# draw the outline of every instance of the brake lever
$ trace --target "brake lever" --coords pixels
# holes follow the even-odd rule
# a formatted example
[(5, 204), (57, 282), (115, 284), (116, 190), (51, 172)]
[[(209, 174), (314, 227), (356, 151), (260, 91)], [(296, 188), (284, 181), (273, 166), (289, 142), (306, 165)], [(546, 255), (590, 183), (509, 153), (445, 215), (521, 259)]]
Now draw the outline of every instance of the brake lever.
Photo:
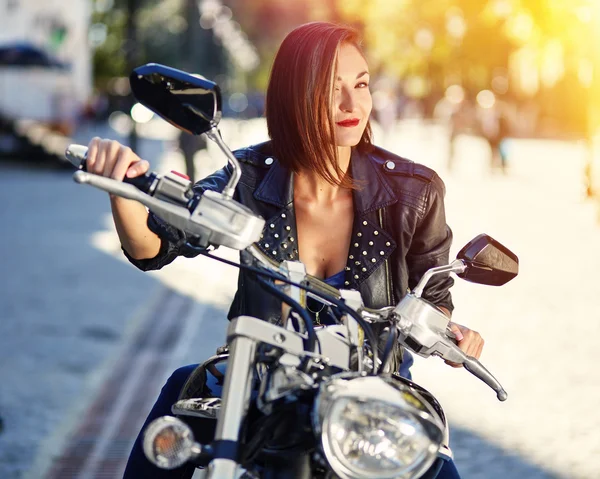
[(495, 377), (476, 359), (465, 354), (457, 345), (455, 335), (448, 327), (449, 319), (444, 313), (428, 302), (411, 293), (406, 295), (394, 310), (397, 320), (397, 325), (399, 333), (399, 340), (414, 353), (426, 358), (432, 355), (438, 356), (447, 361), (464, 365), (465, 369), (485, 383), (496, 392), (498, 400), (503, 401), (507, 400), (507, 393)]
[(432, 354), (436, 355), (447, 361), (464, 365), (465, 369), (485, 383), (496, 392), (498, 400), (503, 401), (507, 400), (507, 394), (501, 384), (481, 362), (475, 358), (464, 353), (452, 339), (448, 338), (441, 338), (441, 343), (446, 347), (446, 351), (442, 352), (434, 351)]

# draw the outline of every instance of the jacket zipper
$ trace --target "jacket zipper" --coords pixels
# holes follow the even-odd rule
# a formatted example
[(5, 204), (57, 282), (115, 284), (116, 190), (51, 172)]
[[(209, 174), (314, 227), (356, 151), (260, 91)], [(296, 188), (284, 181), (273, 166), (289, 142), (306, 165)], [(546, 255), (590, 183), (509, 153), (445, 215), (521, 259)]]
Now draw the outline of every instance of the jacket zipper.
[[(389, 268), (388, 258), (384, 260), (385, 266), (386, 283), (387, 301), (389, 306), (393, 306), (392, 299), (391, 284), (391, 280)], [(380, 228), (385, 231), (383, 219), (383, 208), (378, 210), (379, 224)]]

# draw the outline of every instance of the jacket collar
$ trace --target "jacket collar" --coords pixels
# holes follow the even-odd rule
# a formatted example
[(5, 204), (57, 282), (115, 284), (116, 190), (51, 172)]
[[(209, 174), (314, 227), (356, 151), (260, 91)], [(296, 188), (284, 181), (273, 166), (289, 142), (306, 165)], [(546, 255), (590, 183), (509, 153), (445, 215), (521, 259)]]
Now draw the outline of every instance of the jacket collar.
[[(351, 155), (351, 165), (352, 175), (361, 189), (354, 190), (354, 204), (355, 212), (360, 216), (392, 204), (398, 201), (397, 197), (382, 172), (366, 153), (360, 153), (354, 148)], [(258, 160), (274, 159), (269, 170), (254, 192), (255, 199), (269, 203), (282, 208), (288, 207), (293, 201), (294, 194), (293, 185), (293, 172), (282, 166), (276, 158), (252, 149), (250, 154), (265, 157)]]
[(282, 208), (289, 206), (293, 201), (294, 194), (293, 185), (293, 172), (281, 165), (278, 160), (273, 157), (268, 157), (274, 160), (267, 173), (254, 192), (254, 198), (260, 201), (266, 202)]

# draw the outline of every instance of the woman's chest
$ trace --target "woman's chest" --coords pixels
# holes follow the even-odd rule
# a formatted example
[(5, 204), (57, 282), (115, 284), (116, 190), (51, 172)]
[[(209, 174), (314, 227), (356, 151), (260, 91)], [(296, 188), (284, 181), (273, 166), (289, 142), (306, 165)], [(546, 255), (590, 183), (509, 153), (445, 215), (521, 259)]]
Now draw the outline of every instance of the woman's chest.
[(320, 206), (300, 204), (296, 201), (295, 212), (299, 257), (305, 265), (308, 273), (321, 278), (327, 278), (343, 270), (346, 265), (353, 226), (354, 215), (352, 201), (326, 206)]

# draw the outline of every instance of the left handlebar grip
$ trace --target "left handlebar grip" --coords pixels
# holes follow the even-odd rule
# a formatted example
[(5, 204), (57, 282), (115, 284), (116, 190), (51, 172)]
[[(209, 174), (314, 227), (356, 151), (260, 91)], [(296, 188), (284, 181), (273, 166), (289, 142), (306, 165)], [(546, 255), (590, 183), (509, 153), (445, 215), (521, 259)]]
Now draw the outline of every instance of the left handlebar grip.
[[(72, 144), (67, 147), (65, 153), (65, 157), (74, 167), (83, 171), (87, 171), (86, 166), (86, 161), (88, 148), (84, 145)], [(152, 172), (137, 177), (129, 178), (124, 178), (122, 182), (131, 184), (140, 190), (145, 193), (151, 193), (158, 175)]]

